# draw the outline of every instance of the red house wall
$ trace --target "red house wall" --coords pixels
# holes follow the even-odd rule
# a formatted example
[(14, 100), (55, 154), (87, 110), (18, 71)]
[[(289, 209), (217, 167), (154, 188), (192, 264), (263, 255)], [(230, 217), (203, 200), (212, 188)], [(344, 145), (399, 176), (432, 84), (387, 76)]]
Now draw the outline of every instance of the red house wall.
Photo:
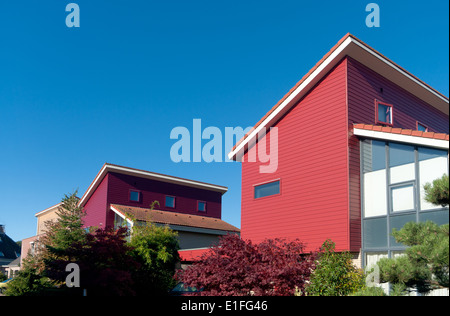
[(102, 181), (91, 197), (84, 206), (84, 210), (86, 214), (84, 218), (84, 223), (85, 227), (90, 227), (95, 226), (103, 228), (108, 224), (106, 216), (108, 208), (107, 200), (108, 190), (108, 185), (109, 175), (107, 174)]
[[(260, 163), (247, 162), (248, 152), (244, 157), (242, 165), (242, 199), (241, 232), (243, 238), (258, 242), (268, 238), (277, 238), (299, 239), (307, 245), (309, 250), (315, 250), (327, 239), (332, 239), (336, 244), (337, 250), (349, 249), (348, 155), (347, 146), (346, 77), (347, 62), (345, 58), (295, 106), (274, 126), (278, 128), (278, 170), (272, 174), (263, 174), (259, 172)], [(254, 200), (254, 185), (280, 178), (281, 184), (281, 194)], [(249, 151), (256, 151), (255, 146)]]
[[(86, 227), (94, 226), (105, 227), (112, 227), (114, 224), (114, 213), (110, 209), (110, 204), (116, 204), (132, 206), (136, 207), (149, 208), (152, 202), (156, 200), (160, 202), (160, 206), (155, 206), (156, 209), (167, 211), (217, 218), (221, 219), (221, 203), (222, 195), (221, 193), (169, 183), (136, 177), (117, 173), (109, 172), (105, 177), (87, 202), (84, 208), (86, 212), (84, 219)], [(165, 195), (170, 195), (176, 197), (175, 208), (170, 208), (165, 206)], [(140, 191), (140, 202), (135, 202), (129, 200), (130, 190)], [(202, 201), (206, 202), (206, 212), (201, 212), (197, 211), (197, 201)]]
[[(127, 205), (135, 207), (149, 208), (152, 202), (156, 200), (160, 202), (160, 206), (155, 206), (156, 209), (161, 210), (217, 218), (221, 219), (221, 203), (222, 195), (221, 193), (175, 184), (163, 182), (142, 178), (116, 173), (109, 173), (108, 204), (114, 204)], [(140, 202), (129, 201), (129, 190), (136, 190), (141, 192), (141, 198)], [(170, 208), (165, 206), (165, 196), (168, 195), (176, 197), (175, 208)], [(206, 212), (201, 212), (197, 211), (197, 201), (206, 201)]]
[(394, 128), (399, 128), (416, 130), (416, 120), (429, 127), (430, 131), (444, 133), (448, 133), (449, 129), (448, 116), (432, 107), (426, 103), (355, 60), (348, 58), (348, 114), (349, 150), (350, 223), (351, 245), (351, 251), (358, 251), (361, 246), (361, 222), (360, 179), (360, 152), (359, 141), (357, 137), (352, 135), (353, 127), (354, 123), (376, 124), (375, 119), (375, 99), (393, 105)]

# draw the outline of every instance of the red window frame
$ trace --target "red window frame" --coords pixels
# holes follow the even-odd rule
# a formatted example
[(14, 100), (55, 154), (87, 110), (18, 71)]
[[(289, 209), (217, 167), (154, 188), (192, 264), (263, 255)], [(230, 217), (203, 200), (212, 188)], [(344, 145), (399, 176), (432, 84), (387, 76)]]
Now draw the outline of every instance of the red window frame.
[[(393, 126), (394, 124), (394, 110), (393, 112), (394, 107), (393, 104), (386, 103), (381, 101), (375, 100), (375, 118), (376, 124), (380, 124), (384, 125)], [(390, 110), (390, 122), (386, 122), (382, 121), (379, 120), (379, 113), (378, 109), (379, 105), (382, 105), (388, 107)]]
[(418, 121), (416, 121), (416, 130), (420, 131), (419, 130), (419, 125), (423, 126), (425, 128), (425, 132), (428, 132), (429, 131), (429, 127), (426, 125)]

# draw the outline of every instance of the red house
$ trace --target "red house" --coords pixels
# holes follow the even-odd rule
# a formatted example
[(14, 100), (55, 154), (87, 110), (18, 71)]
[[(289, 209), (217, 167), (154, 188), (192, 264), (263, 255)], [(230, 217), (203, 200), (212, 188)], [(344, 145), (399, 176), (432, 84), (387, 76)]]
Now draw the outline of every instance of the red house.
[[(338, 251), (350, 250), (363, 266), (373, 263), (381, 257), (394, 256), (405, 248), (397, 244), (390, 234), (393, 228), (401, 228), (406, 222), (432, 220), (440, 224), (448, 223), (448, 209), (427, 204), (423, 198), (423, 184), (448, 173), (449, 125), (449, 99), (354, 36), (347, 34), (279, 101), (229, 153), (229, 158), (242, 161), (242, 206), (241, 233), (243, 238), (257, 242), (269, 237), (299, 238), (313, 250), (319, 248), (326, 239), (334, 240)], [(260, 167), (266, 163), (250, 162), (262, 140), (256, 141), (259, 131), (266, 129), (265, 145), (270, 148), (270, 128), (277, 128), (277, 167), (274, 173), (262, 173)]]
[[(84, 220), (86, 227), (114, 227), (125, 224), (132, 225), (131, 217), (136, 221), (150, 221), (158, 225), (167, 225), (178, 232), (181, 258), (185, 261), (191, 261), (214, 243), (218, 243), (218, 238), (229, 233), (239, 233), (239, 229), (221, 220), (221, 211), (222, 195), (227, 192), (227, 187), (186, 179), (110, 164), (105, 164), (80, 200), (79, 205), (83, 207), (86, 213)], [(152, 210), (150, 205), (155, 201), (160, 202)]]

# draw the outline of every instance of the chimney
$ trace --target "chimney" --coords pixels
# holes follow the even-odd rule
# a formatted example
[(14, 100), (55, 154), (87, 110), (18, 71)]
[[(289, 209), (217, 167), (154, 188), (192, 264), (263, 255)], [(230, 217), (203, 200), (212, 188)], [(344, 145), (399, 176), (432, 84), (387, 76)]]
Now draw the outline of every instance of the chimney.
[(0, 224), (0, 234), (5, 234), (5, 225)]

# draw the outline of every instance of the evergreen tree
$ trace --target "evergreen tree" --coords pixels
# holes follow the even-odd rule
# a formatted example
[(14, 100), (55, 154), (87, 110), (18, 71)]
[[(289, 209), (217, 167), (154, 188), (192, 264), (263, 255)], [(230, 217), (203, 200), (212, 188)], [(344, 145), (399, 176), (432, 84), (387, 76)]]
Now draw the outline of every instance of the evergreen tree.
[(440, 178), (434, 180), (433, 183), (428, 183), (424, 185), (425, 195), (425, 200), (435, 205), (439, 205), (440, 206), (445, 207), (449, 205), (449, 175), (445, 174)]
[(390, 259), (384, 258), (379, 261), (380, 275), (382, 282), (389, 282), (396, 286), (397, 292), (404, 292), (409, 288), (416, 288), (418, 292), (425, 293), (437, 288), (445, 287), (449, 288), (449, 224), (439, 226), (431, 221), (419, 223), (411, 222), (406, 224), (400, 231), (394, 230), (393, 235), (398, 242), (408, 246), (404, 255)]

